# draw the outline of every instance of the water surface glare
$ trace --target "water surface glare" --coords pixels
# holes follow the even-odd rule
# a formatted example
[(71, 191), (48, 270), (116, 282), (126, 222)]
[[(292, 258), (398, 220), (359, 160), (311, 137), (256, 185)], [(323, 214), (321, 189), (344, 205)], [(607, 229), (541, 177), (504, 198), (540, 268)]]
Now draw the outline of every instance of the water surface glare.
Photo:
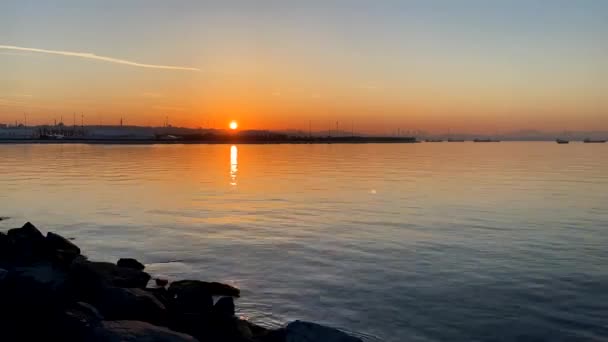
[(228, 282), (241, 288), (243, 296), (237, 303), (241, 315), (273, 327), (294, 319), (311, 320), (346, 329), (372, 341), (571, 340), (602, 340), (608, 336), (608, 144), (502, 143), (425, 143), (421, 144), (315, 145), (105, 145), (0, 145), (0, 216), (12, 217), (0, 223), (2, 231), (29, 220), (43, 229), (72, 237), (90, 258), (113, 261), (120, 257), (136, 257), (146, 264), (148, 272), (172, 278), (190, 278)]

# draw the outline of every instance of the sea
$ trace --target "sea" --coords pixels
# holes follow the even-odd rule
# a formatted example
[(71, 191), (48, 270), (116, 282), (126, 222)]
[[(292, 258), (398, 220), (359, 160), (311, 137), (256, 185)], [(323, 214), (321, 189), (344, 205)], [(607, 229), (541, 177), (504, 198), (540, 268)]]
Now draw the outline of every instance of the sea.
[(0, 230), (17, 227), (29, 220), (44, 232), (53, 231), (73, 239), (92, 260), (116, 261), (120, 257), (134, 257), (143, 262), (150, 274), (171, 280), (194, 279), (225, 282), (240, 287), (243, 296), (237, 300), (238, 315), (269, 327), (279, 327), (294, 319), (307, 320), (342, 329), (367, 341), (608, 341), (608, 144), (536, 142), (465, 143), (447, 142), (410, 144), (126, 145), (48, 144), (0, 144), (0, 216), (10, 218), (0, 222)]

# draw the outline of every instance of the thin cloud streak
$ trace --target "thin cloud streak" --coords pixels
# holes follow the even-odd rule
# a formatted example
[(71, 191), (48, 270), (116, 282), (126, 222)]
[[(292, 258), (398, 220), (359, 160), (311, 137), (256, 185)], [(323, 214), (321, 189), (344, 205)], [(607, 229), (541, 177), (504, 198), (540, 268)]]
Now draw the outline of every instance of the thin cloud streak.
[(23, 47), (7, 45), (0, 45), (0, 49), (9, 50), (31, 52), (66, 56), (97, 60), (113, 63), (145, 68), (157, 69), (174, 70), (197, 71), (201, 71), (200, 69), (191, 67), (160, 65), (148, 64), (131, 61), (104, 56), (95, 55), (93, 53), (53, 50), (34, 48)]

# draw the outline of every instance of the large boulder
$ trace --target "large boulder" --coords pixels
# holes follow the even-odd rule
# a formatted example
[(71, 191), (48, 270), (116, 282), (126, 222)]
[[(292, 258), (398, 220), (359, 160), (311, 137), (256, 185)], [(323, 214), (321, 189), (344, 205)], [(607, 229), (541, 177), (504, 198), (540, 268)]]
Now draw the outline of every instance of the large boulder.
[(356, 337), (351, 336), (339, 330), (314, 323), (302, 321), (295, 321), (288, 324), (285, 330), (285, 342), (362, 342), (362, 340)]
[(121, 321), (103, 321), (94, 331), (94, 336), (92, 341), (99, 342), (196, 342), (197, 340), (191, 336), (173, 331), (166, 328), (153, 325), (145, 322), (123, 320)]
[(150, 275), (144, 272), (128, 268), (119, 267), (115, 264), (104, 262), (91, 262), (82, 257), (77, 257), (71, 265), (69, 272), (69, 281), (74, 290), (75, 294), (81, 299), (94, 301), (94, 297), (100, 294), (105, 288), (112, 287), (137, 288), (145, 288), (150, 279)]
[(8, 249), (11, 257), (16, 261), (20, 263), (26, 263), (41, 259), (46, 254), (45, 241), (45, 237), (34, 225), (28, 222), (19, 228), (10, 229), (7, 234), (9, 244)]
[(117, 266), (121, 267), (134, 269), (136, 270), (143, 271), (145, 267), (144, 265), (135, 259), (131, 258), (122, 258), (118, 260), (117, 265)]
[(76, 257), (80, 255), (81, 251), (79, 247), (67, 239), (58, 234), (48, 232), (45, 240), (47, 249), (49, 253), (53, 256), (59, 261), (65, 265), (69, 265)]
[(97, 306), (106, 319), (111, 320), (133, 320), (144, 321), (156, 324), (166, 324), (167, 314), (165, 306), (151, 293), (142, 289), (136, 288), (123, 288), (112, 287), (104, 289)]

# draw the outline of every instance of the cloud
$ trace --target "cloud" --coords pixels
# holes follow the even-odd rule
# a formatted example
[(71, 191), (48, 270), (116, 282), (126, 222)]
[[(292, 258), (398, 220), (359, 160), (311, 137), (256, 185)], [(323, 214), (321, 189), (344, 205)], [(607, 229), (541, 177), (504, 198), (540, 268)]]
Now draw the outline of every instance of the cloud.
[(145, 68), (173, 70), (198, 71), (202, 71), (200, 69), (191, 67), (177, 66), (162, 65), (148, 64), (125, 60), (111, 57), (95, 55), (95, 54), (84, 52), (78, 52), (33, 48), (5, 45), (0, 45), (0, 49), (18, 51), (41, 53), (83, 58), (103, 61), (113, 63)]

